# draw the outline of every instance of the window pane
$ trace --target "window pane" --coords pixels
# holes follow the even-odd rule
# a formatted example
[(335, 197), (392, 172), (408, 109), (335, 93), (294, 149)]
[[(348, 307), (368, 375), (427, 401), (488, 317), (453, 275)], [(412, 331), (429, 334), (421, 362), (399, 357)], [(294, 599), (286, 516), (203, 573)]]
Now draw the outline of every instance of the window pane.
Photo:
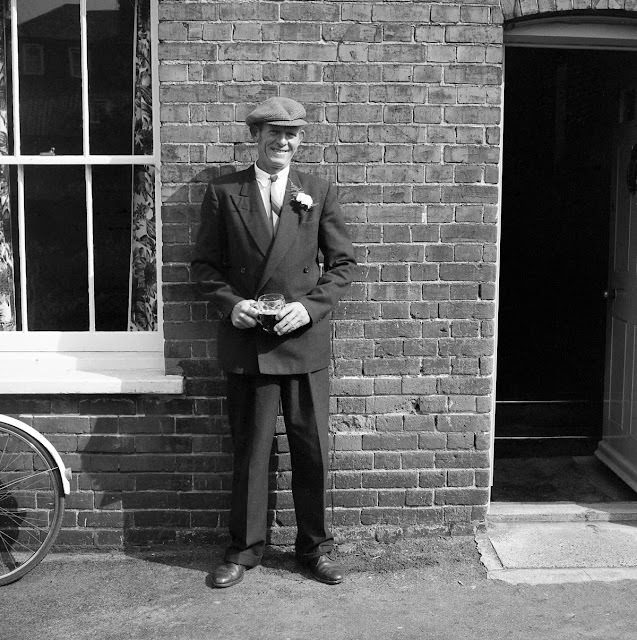
[(157, 278), (156, 245), (155, 176), (155, 167), (147, 165), (135, 165), (134, 170), (134, 181), (132, 202), (131, 255), (131, 309), (129, 321), (129, 330), (152, 331), (157, 330)]
[[(19, 246), (14, 233), (17, 229), (15, 212), (17, 211), (15, 204), (15, 169), (3, 164), (0, 168), (0, 331), (13, 331), (20, 328), (19, 315), (19, 300), (17, 300), (15, 283), (19, 281), (17, 270), (19, 262), (14, 255), (14, 246)], [(0, 26), (0, 155), (6, 155), (13, 150), (13, 142), (11, 134), (10, 91), (10, 78), (8, 74), (12, 61), (8, 55), (10, 48), (10, 24), (6, 3), (0, 3), (0, 15), (2, 22)]]
[(130, 268), (131, 228), (132, 168), (124, 166), (95, 166), (93, 169), (94, 253), (96, 324), (97, 331), (127, 331)]
[(17, 205), (15, 196), (17, 192), (16, 186), (17, 182), (16, 176), (17, 170), (15, 166), (4, 165), (0, 167), (0, 215), (1, 219), (0, 234), (0, 331), (21, 330), (21, 310), (19, 296), (20, 267), (17, 250), (14, 254), (14, 248), (19, 247), (17, 231), (18, 227), (16, 213)]
[(13, 116), (12, 109), (11, 46), (11, 24), (8, 8), (4, 3), (0, 3), (0, 15), (2, 18), (2, 25), (0, 25), (0, 154), (4, 155), (13, 153)]
[(135, 78), (134, 97), (135, 107), (134, 130), (134, 154), (153, 154), (152, 90), (151, 37), (150, 14), (150, 0), (135, 0)]
[(25, 225), (28, 321), (30, 330), (67, 331), (80, 331), (89, 329), (88, 308), (86, 217), (84, 167), (74, 166), (35, 166), (24, 168), (25, 208)]
[(131, 154), (133, 142), (133, 116), (134, 4), (133, 0), (87, 0), (87, 26), (89, 57), (89, 90), (90, 140), (91, 154)]
[(77, 74), (77, 52), (80, 48), (79, 0), (69, 0), (62, 4), (59, 0), (30, 0), (17, 3), (20, 95), (20, 112), (22, 152), (26, 154), (36, 154), (51, 153), (52, 148), (57, 154), (82, 154), (82, 126), (81, 79)]

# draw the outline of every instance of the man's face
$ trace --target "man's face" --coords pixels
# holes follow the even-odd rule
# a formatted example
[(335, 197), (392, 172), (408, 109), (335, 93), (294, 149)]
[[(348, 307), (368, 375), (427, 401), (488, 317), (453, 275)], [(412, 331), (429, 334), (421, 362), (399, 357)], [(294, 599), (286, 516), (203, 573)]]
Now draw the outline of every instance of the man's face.
[(299, 127), (292, 127), (264, 124), (253, 133), (258, 149), (258, 157), (257, 164), (262, 170), (272, 174), (281, 171), (289, 165), (304, 137), (304, 131)]

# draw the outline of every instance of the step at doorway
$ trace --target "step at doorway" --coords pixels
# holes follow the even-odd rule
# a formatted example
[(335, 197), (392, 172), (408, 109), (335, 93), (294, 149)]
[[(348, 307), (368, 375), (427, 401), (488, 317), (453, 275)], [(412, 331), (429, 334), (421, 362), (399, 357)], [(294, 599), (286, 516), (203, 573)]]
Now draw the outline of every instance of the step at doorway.
[(586, 504), (636, 501), (637, 507), (637, 493), (627, 485), (594, 456), (552, 456), (548, 457), (527, 457), (523, 459), (512, 457), (500, 457), (495, 460), (494, 475), (498, 478), (492, 489), (491, 498), (493, 502), (570, 502)]

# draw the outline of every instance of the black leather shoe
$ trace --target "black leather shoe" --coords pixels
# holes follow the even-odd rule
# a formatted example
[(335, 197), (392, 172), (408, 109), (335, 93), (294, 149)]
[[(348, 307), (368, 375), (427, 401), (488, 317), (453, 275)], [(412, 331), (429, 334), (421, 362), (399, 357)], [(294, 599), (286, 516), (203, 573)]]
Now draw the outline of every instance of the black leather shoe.
[(344, 578), (344, 572), (342, 567), (335, 561), (331, 559), (326, 555), (322, 555), (305, 561), (304, 564), (309, 570), (314, 578), (320, 582), (327, 584), (334, 585), (342, 583)]
[(230, 587), (239, 583), (242, 581), (245, 573), (245, 566), (243, 565), (230, 562), (224, 562), (215, 568), (212, 575), (212, 583), (215, 588), (223, 588)]

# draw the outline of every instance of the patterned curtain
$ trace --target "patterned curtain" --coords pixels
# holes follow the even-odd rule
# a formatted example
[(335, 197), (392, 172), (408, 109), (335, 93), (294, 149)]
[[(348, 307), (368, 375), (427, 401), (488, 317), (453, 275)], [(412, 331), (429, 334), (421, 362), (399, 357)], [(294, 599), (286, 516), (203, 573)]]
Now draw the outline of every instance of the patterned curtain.
[[(157, 280), (156, 247), (155, 182), (155, 167), (148, 165), (135, 165), (133, 170), (132, 217), (129, 311), (128, 318), (128, 331), (152, 331), (157, 329)], [(150, 15), (149, 0), (135, 0), (135, 56), (133, 149), (135, 154), (151, 154), (153, 150)]]
[[(0, 164), (0, 331), (15, 331), (15, 298), (14, 265), (12, 239), (12, 228), (9, 185), (9, 166)], [(9, 28), (7, 5), (3, 0), (0, 4), (0, 155), (8, 155), (8, 103), (6, 70), (7, 66), (7, 49), (6, 34)]]

